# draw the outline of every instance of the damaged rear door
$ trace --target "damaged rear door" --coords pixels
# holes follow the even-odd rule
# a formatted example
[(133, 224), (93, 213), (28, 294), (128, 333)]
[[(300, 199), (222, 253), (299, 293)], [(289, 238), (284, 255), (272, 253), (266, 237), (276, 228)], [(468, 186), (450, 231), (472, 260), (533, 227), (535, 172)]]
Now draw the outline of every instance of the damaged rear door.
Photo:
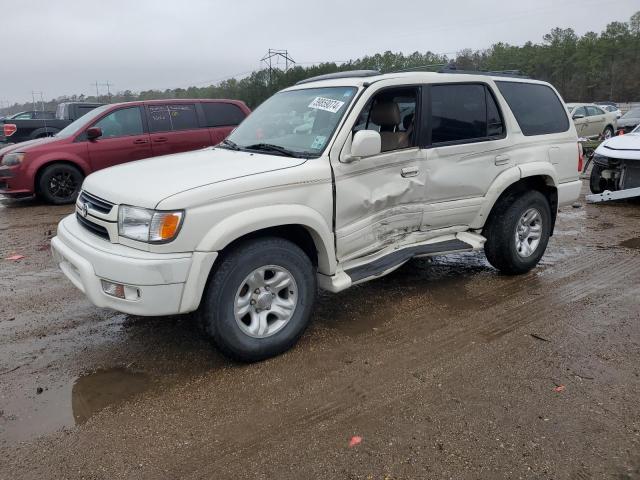
[(489, 188), (498, 175), (515, 164), (514, 153), (510, 147), (512, 142), (507, 136), (502, 110), (496, 96), (488, 84), (478, 82), (435, 84), (425, 88), (424, 107), (426, 121), (424, 125), (428, 148), (426, 167), (427, 173), (426, 194), (427, 200), (422, 229), (428, 230), (469, 225), (479, 211)]
[(367, 129), (381, 132), (383, 150), (380, 154), (350, 163), (334, 163), (336, 198), (336, 241), (338, 260), (344, 261), (361, 257), (402, 241), (408, 235), (420, 229), (425, 201), (426, 153), (418, 147), (418, 130), (414, 125), (419, 125), (421, 86), (403, 86), (381, 89), (371, 93), (352, 130), (352, 134), (359, 130)]

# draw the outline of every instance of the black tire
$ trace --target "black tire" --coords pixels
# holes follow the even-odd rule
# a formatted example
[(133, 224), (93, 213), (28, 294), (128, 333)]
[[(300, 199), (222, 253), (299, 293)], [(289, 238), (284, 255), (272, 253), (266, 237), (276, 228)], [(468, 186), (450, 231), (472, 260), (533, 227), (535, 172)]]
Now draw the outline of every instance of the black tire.
[(602, 178), (601, 173), (603, 168), (595, 164), (594, 164), (591, 171), (590, 176), (589, 183), (590, 191), (595, 194), (602, 193), (606, 188), (606, 181)]
[[(228, 252), (224, 252), (205, 289), (202, 301), (197, 314), (199, 322), (221, 352), (231, 359), (244, 362), (254, 362), (278, 355), (291, 348), (303, 334), (309, 323), (317, 289), (315, 268), (309, 258), (300, 247), (287, 240), (275, 237), (246, 240)], [(274, 265), (285, 269), (293, 275), (297, 288), (297, 304), (289, 321), (279, 330), (266, 338), (254, 338), (243, 331), (236, 320), (234, 310), (234, 304), (237, 293), (247, 276), (256, 269), (268, 265)]]
[[(603, 138), (606, 139), (611, 138), (615, 134), (614, 130), (612, 126), (606, 126), (604, 130), (603, 131)], [(607, 137), (607, 132), (610, 135), (608, 136)]]
[(66, 204), (75, 202), (81, 188), (84, 177), (83, 173), (77, 168), (71, 165), (62, 163), (56, 163), (46, 167), (41, 173), (38, 178), (37, 185), (37, 194), (46, 202), (52, 204)]
[[(500, 199), (495, 206), (482, 234), (487, 238), (484, 249), (486, 256), (491, 265), (502, 272), (510, 275), (526, 273), (536, 266), (544, 253), (550, 236), (552, 218), (549, 202), (543, 194), (537, 191), (531, 191), (523, 193), (514, 193)], [(539, 242), (534, 251), (528, 257), (523, 257), (518, 253), (516, 243), (516, 230), (520, 220), (527, 210), (534, 208), (539, 212), (541, 219), (541, 232)]]

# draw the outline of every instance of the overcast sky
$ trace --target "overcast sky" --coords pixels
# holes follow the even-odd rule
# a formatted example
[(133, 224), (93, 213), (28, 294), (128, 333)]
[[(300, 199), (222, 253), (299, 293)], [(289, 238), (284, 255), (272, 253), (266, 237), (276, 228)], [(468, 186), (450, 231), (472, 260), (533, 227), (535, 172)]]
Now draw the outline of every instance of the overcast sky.
[(539, 0), (535, 1), (473, 0), (442, 1), (410, 0), (397, 1), (327, 0), (318, 1), (252, 0), (213, 1), (203, 0), (0, 0), (2, 52), (0, 59), (0, 103), (31, 100), (31, 90), (44, 92), (45, 99), (75, 93), (95, 94), (94, 81), (113, 83), (112, 91), (174, 88), (209, 84), (259, 68), (261, 58), (269, 47), (287, 49), (293, 59), (300, 63), (346, 60), (389, 50), (409, 53), (418, 50), (453, 54), (463, 48), (485, 48), (498, 41), (520, 45), (529, 40), (537, 42), (554, 26), (573, 27), (579, 35), (591, 30), (599, 33), (611, 20), (626, 21), (640, 6), (639, 0)]

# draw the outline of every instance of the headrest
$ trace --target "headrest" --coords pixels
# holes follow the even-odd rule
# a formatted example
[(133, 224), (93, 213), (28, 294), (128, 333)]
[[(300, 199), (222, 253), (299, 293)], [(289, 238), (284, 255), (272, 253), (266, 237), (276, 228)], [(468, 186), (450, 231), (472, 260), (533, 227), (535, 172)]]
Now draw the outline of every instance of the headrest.
[(371, 115), (371, 121), (376, 124), (382, 126), (397, 126), (400, 122), (400, 110), (396, 102), (385, 102), (383, 103), (377, 103), (373, 108)]

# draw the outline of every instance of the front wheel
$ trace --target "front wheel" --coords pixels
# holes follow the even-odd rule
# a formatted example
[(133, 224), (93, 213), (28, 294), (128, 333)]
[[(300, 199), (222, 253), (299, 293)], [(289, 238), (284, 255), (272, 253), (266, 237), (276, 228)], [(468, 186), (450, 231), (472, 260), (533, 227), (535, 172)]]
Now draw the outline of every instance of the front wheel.
[(529, 271), (536, 266), (546, 250), (551, 230), (551, 212), (548, 200), (543, 194), (537, 191), (530, 191), (518, 196), (510, 195), (500, 200), (496, 205), (489, 221), (483, 232), (487, 240), (485, 244), (485, 254), (491, 265), (506, 274), (521, 274)]
[(207, 286), (198, 313), (200, 323), (222, 353), (235, 360), (250, 362), (261, 360), (283, 353), (295, 344), (308, 326), (317, 289), (315, 270), (308, 256), (295, 244), (284, 239), (273, 237), (249, 240), (224, 253)]
[(612, 127), (611, 126), (608, 126), (604, 129), (603, 134), (603, 138), (606, 139), (604, 140), (609, 139), (614, 136), (614, 132)]
[(64, 204), (73, 203), (76, 199), (79, 193), (84, 177), (81, 171), (77, 168), (71, 165), (63, 163), (56, 163), (46, 167), (38, 177), (37, 192), (40, 197), (49, 204)]

